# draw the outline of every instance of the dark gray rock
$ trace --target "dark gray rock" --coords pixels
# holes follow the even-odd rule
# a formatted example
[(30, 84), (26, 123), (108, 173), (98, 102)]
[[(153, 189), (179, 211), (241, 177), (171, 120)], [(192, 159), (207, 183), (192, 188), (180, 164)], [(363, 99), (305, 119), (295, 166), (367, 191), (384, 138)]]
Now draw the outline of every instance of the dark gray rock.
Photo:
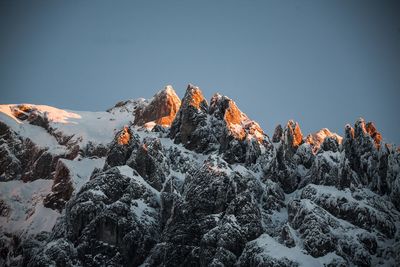
[(204, 152), (209, 150), (212, 143), (216, 143), (216, 140), (212, 140), (212, 135), (210, 135), (210, 130), (207, 126), (208, 103), (207, 102), (199, 88), (189, 84), (188, 86), (180, 108), (171, 126), (170, 137), (174, 139), (176, 143), (182, 143), (186, 148), (200, 152)]
[(52, 187), (52, 192), (45, 197), (43, 201), (44, 206), (49, 208), (58, 210), (61, 212), (65, 205), (67, 201), (71, 198), (74, 188), (72, 183), (70, 171), (67, 166), (60, 159), (57, 164), (54, 176), (54, 183)]
[(168, 158), (164, 154), (163, 148), (159, 139), (157, 138), (145, 138), (136, 150), (133, 150), (132, 153), (126, 163), (133, 168), (152, 186), (159, 191), (161, 191), (166, 178), (169, 174), (169, 169)]
[(126, 165), (127, 161), (131, 155), (133, 151), (138, 149), (140, 144), (140, 139), (138, 135), (132, 133), (130, 129), (126, 128), (128, 132), (129, 136), (129, 141), (125, 144), (119, 142), (119, 137), (124, 133), (125, 129), (121, 130), (116, 136), (110, 145), (109, 150), (107, 154), (105, 164), (103, 169), (106, 170), (112, 167)]

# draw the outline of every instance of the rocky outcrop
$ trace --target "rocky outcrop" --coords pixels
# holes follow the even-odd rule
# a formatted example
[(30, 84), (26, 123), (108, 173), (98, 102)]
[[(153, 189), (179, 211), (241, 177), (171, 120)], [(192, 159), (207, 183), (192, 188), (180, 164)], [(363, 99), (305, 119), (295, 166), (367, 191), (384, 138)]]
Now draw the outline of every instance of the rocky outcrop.
[(43, 201), (44, 206), (49, 208), (58, 210), (61, 212), (64, 207), (66, 203), (71, 197), (74, 190), (70, 173), (70, 171), (66, 165), (64, 164), (62, 160), (59, 160), (56, 166), (54, 177), (54, 183), (52, 187), (52, 192), (48, 195), (46, 197)]
[(382, 137), (380, 133), (381, 132), (378, 132), (373, 122), (369, 122), (365, 125), (365, 129), (367, 133), (371, 136), (374, 141), (375, 145), (379, 150), (381, 142), (382, 141)]
[(330, 137), (331, 137), (335, 138), (338, 144), (341, 144), (342, 142), (342, 137), (336, 134), (337, 133), (332, 133), (329, 129), (325, 128), (322, 129), (312, 134), (307, 135), (306, 139), (305, 140), (306, 143), (310, 144), (314, 153), (317, 153), (325, 139), (325, 138)]
[(216, 93), (212, 98), (209, 107), (200, 89), (189, 84), (184, 99), (183, 97), (182, 105), (171, 128), (170, 137), (174, 139), (176, 143), (181, 143), (188, 149), (203, 153), (207, 153), (218, 150), (229, 163), (239, 162), (249, 164), (255, 163), (256, 159), (261, 153), (261, 147), (265, 145), (268, 141), (266, 136), (258, 124), (247, 117), (244, 113), (239, 110), (234, 101), (225, 96)]
[(130, 130), (129, 130), (128, 126), (124, 126), (124, 127), (122, 131), (119, 135), (117, 139), (117, 140), (118, 145), (122, 145), (120, 146), (126, 145), (128, 144), (131, 138)]
[(208, 103), (204, 97), (199, 87), (189, 84), (184, 97), (182, 100), (182, 104), (172, 124), (170, 132), (170, 137), (175, 140), (176, 143), (182, 143), (186, 148), (197, 151), (202, 152), (210, 150), (210, 144), (216, 143), (212, 135), (210, 135), (210, 130), (207, 126)]
[(28, 138), (25, 139), (20, 137), (15, 133), (4, 123), (0, 122), (0, 180), (18, 180), (20, 179), (26, 182), (38, 179), (52, 179), (58, 159), (63, 158), (74, 158), (77, 154), (78, 151), (72, 150), (57, 151), (56, 155), (47, 148), (40, 147)]
[[(298, 123), (290, 120), (282, 131), (280, 126), (276, 127), (273, 139), (276, 144), (273, 146), (268, 146), (266, 152), (258, 160), (262, 167), (263, 173), (264, 175), (263, 180), (271, 179), (272, 181), (280, 183), (283, 189), (286, 193), (290, 193), (296, 190), (304, 175), (310, 167), (313, 157), (311, 150), (308, 144), (304, 144), (300, 127)], [(296, 167), (298, 164), (299, 168)]]
[(18, 119), (23, 121), (27, 120), (30, 124), (38, 126), (43, 128), (47, 130), (49, 127), (49, 122), (47, 116), (47, 114), (45, 113), (40, 112), (37, 108), (31, 105), (25, 104), (21, 104), (23, 105), (16, 105), (11, 107), (12, 114)]
[(134, 124), (139, 126), (143, 126), (147, 123), (152, 123), (166, 127), (170, 127), (181, 105), (181, 100), (176, 94), (172, 86), (167, 86), (156, 94), (155, 94), (149, 104), (135, 110), (135, 117)]
[(283, 134), (283, 129), (281, 125), (279, 125), (281, 124), (277, 125), (274, 131), (273, 137), (272, 140), (273, 143), (279, 143), (281, 141)]
[(109, 150), (106, 155), (106, 159), (104, 167), (104, 170), (108, 169), (112, 167), (125, 165), (131, 154), (133, 150), (136, 150), (139, 146), (140, 139), (138, 135), (134, 135), (131, 131), (129, 127), (125, 126), (116, 136), (113, 141), (109, 146)]
[[(258, 205), (260, 197), (260, 185), (250, 173), (244, 175), (230, 171), (227, 162), (211, 156), (196, 173), (186, 178), (183, 187), (182, 197), (178, 196), (175, 200), (161, 236), (162, 242), (153, 248), (150, 255), (144, 264), (152, 266), (164, 263), (168, 266), (184, 265), (190, 263), (205, 266), (216, 263), (230, 265), (234, 264), (241, 253), (247, 240), (252, 240), (262, 232), (261, 215)], [(167, 261), (163, 258), (164, 254), (171, 255)]]
[(290, 156), (292, 155), (296, 152), (297, 148), (303, 143), (303, 136), (300, 127), (298, 123), (293, 121), (294, 120), (289, 120), (284, 130), (283, 135), (283, 140), (284, 149), (289, 152), (286, 154)]
[(261, 148), (267, 141), (266, 135), (257, 123), (249, 119), (246, 114), (239, 110), (234, 101), (227, 97), (216, 93), (211, 99), (209, 113), (211, 116), (211, 121), (213, 132), (220, 145), (220, 153), (224, 154), (224, 159), (230, 163), (238, 162), (250, 164), (255, 162), (257, 158), (261, 153)]
[[(397, 230), (392, 216), (388, 216), (387, 211), (391, 208), (391, 204), (386, 207), (374, 207), (370, 203), (371, 199), (367, 196), (362, 194), (365, 192), (353, 194), (358, 197), (356, 201), (347, 188), (344, 193), (340, 193), (336, 190), (324, 192), (315, 186), (309, 185), (303, 189), (301, 197), (303, 199), (308, 199), (331, 214), (340, 219), (346, 220), (354, 225), (369, 231), (373, 230), (378, 231), (389, 238), (393, 238)], [(360, 204), (360, 200), (364, 200), (364, 203), (367, 203), (371, 205)], [(357, 213), (357, 217), (353, 215)]]
[(103, 173), (99, 173), (92, 178), (67, 205), (65, 217), (59, 223), (63, 224), (66, 230), (58, 234), (53, 241), (40, 252), (31, 259), (27, 266), (39, 266), (48, 265), (61, 260), (56, 260), (53, 256), (49, 257), (48, 252), (49, 248), (56, 250), (61, 242), (73, 254), (60, 254), (64, 262), (75, 262), (79, 265), (89, 266), (100, 265), (110, 265), (114, 266), (129, 265), (138, 266), (145, 258), (158, 239), (158, 213), (159, 205), (157, 193), (130, 168), (124, 168), (112, 168)]
[(378, 135), (376, 129), (371, 122), (368, 127), (369, 133), (364, 120), (360, 118), (355, 124), (353, 129), (350, 125), (346, 125), (345, 132), (345, 137), (343, 140), (343, 148), (351, 170), (356, 173), (359, 183), (370, 186), (375, 191), (381, 194), (391, 191), (390, 181), (388, 180), (388, 176), (392, 176), (394, 169), (390, 168), (388, 164), (388, 158), (390, 154), (397, 154), (393, 149), (386, 146), (383, 147), (373, 139), (369, 132), (371, 132), (377, 138)]
[(127, 161), (127, 165), (133, 168), (154, 188), (159, 191), (162, 189), (167, 176), (169, 175), (170, 169), (168, 162), (159, 139), (153, 138), (145, 138), (136, 150), (132, 151), (132, 153)]
[[(359, 266), (371, 266), (373, 257), (378, 250), (387, 250), (392, 251), (392, 247), (385, 247), (388, 245), (378, 241), (372, 233), (372, 231), (378, 231), (385, 235), (392, 236), (396, 230), (396, 228), (391, 218), (387, 217), (391, 205), (386, 202), (380, 203), (386, 205), (375, 206), (370, 194), (361, 190), (352, 194), (347, 189), (344, 193), (327, 187), (322, 187), (311, 185), (303, 189), (300, 200), (295, 200), (288, 203), (289, 224), (300, 233), (306, 249), (312, 256), (323, 256), (333, 251), (347, 261)], [(349, 227), (354, 233), (357, 232), (355, 236), (350, 232), (342, 232), (344, 227)], [(340, 223), (340, 219), (348, 221), (353, 224), (346, 226)], [(362, 205), (359, 204), (362, 199)], [(356, 196), (357, 200), (352, 197)]]

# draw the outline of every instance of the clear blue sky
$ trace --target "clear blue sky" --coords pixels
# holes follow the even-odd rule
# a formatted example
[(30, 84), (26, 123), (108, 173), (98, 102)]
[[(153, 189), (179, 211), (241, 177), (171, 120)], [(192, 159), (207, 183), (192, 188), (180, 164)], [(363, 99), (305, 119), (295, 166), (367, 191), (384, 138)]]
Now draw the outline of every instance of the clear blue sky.
[(179, 95), (183, 96), (187, 82), (200, 86), (208, 99), (217, 91), (234, 99), (240, 108), (259, 123), (270, 136), (278, 123), (285, 124), (289, 118), (298, 121), (304, 134), (326, 127), (342, 135), (345, 123), (353, 123), (360, 116), (375, 123), (387, 141), (400, 144), (400, 5), (398, 1), (175, 1), (0, 1), (0, 103), (29, 103), (53, 105), (58, 107), (79, 110), (105, 110), (120, 100), (142, 97), (149, 98), (166, 84), (172, 84)]

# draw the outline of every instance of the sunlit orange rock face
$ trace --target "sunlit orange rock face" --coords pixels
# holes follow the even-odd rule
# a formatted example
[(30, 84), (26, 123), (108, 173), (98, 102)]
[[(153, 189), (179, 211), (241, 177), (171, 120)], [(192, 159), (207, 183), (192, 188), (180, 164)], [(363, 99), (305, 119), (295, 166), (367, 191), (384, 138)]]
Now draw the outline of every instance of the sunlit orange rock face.
[(246, 133), (241, 124), (242, 120), (242, 112), (240, 111), (232, 100), (231, 101), (230, 99), (228, 108), (225, 111), (224, 119), (233, 136), (237, 139), (242, 140), (246, 137)]
[[(260, 126), (254, 121), (250, 119), (239, 109), (234, 101), (225, 96), (221, 96), (220, 94), (215, 94), (211, 100), (210, 109), (210, 113), (218, 116), (222, 116), (230, 133), (235, 139), (240, 140), (255, 138), (257, 141), (261, 142), (264, 138), (264, 133)], [(216, 114), (221, 113), (223, 114)]]
[(332, 133), (329, 129), (325, 128), (322, 129), (312, 134), (307, 135), (305, 142), (311, 145), (312, 149), (312, 150), (315, 154), (319, 149), (325, 138), (330, 137), (335, 137), (338, 142), (338, 144), (341, 144), (343, 138), (335, 133)]
[[(198, 109), (200, 109), (202, 104), (206, 101), (200, 89), (200, 88), (192, 86), (191, 87), (189, 92), (190, 92), (189, 100), (190, 98), (189, 105), (194, 107)], [(189, 86), (190, 88), (190, 85)]]
[(285, 143), (289, 144), (291, 147), (297, 149), (303, 142), (303, 136), (300, 127), (298, 123), (293, 121), (294, 120), (289, 120), (285, 129)]
[(37, 107), (27, 104), (22, 104), (18, 105), (10, 106), (11, 112), (14, 116), (20, 120), (25, 121), (29, 122), (28, 123), (48, 129), (48, 121), (47, 114), (40, 111), (39, 111)]
[(21, 104), (21, 105), (14, 106), (12, 109), (12, 112), (15, 117), (21, 120), (25, 120), (29, 117), (30, 113), (36, 110), (38, 110), (30, 105), (25, 104)]
[(203, 94), (200, 88), (191, 84), (188, 84), (185, 94), (185, 95), (182, 101), (182, 111), (187, 111), (188, 108), (194, 108), (194, 109), (204, 113), (208, 113), (208, 103)]
[(127, 145), (129, 143), (131, 136), (129, 129), (126, 125), (123, 130), (119, 136), (118, 137), (118, 144), (121, 145)]
[(377, 130), (373, 122), (369, 122), (365, 125), (365, 129), (367, 133), (371, 136), (374, 141), (375, 145), (379, 150), (380, 146), (380, 145), (382, 138), (381, 134)]
[(181, 105), (181, 101), (171, 86), (166, 86), (163, 90), (159, 91), (155, 96), (154, 94), (152, 101), (148, 105), (141, 109), (136, 110), (135, 115), (135, 119), (134, 124), (141, 126), (145, 124), (150, 122), (154, 122), (156, 124), (166, 127), (170, 127)]
[(224, 120), (229, 124), (240, 124), (242, 120), (242, 112), (240, 111), (232, 100), (229, 101), (229, 105), (228, 107), (225, 111)]

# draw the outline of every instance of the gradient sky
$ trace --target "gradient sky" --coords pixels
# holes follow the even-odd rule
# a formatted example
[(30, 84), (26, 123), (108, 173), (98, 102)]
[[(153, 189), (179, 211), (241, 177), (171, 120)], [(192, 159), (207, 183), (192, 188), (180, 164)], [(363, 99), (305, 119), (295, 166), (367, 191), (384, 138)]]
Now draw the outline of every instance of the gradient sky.
[(148, 98), (167, 84), (172, 84), (181, 98), (189, 82), (200, 87), (208, 100), (217, 91), (232, 98), (245, 113), (260, 123), (269, 136), (278, 123), (284, 124), (290, 119), (298, 120), (304, 135), (326, 127), (342, 135), (345, 123), (353, 124), (360, 115), (368, 121), (374, 121), (386, 140), (400, 144), (400, 2), (377, 1), (84, 1), (0, 1), (0, 103), (27, 103), (44, 104), (76, 110), (105, 110), (120, 100), (142, 97)]

